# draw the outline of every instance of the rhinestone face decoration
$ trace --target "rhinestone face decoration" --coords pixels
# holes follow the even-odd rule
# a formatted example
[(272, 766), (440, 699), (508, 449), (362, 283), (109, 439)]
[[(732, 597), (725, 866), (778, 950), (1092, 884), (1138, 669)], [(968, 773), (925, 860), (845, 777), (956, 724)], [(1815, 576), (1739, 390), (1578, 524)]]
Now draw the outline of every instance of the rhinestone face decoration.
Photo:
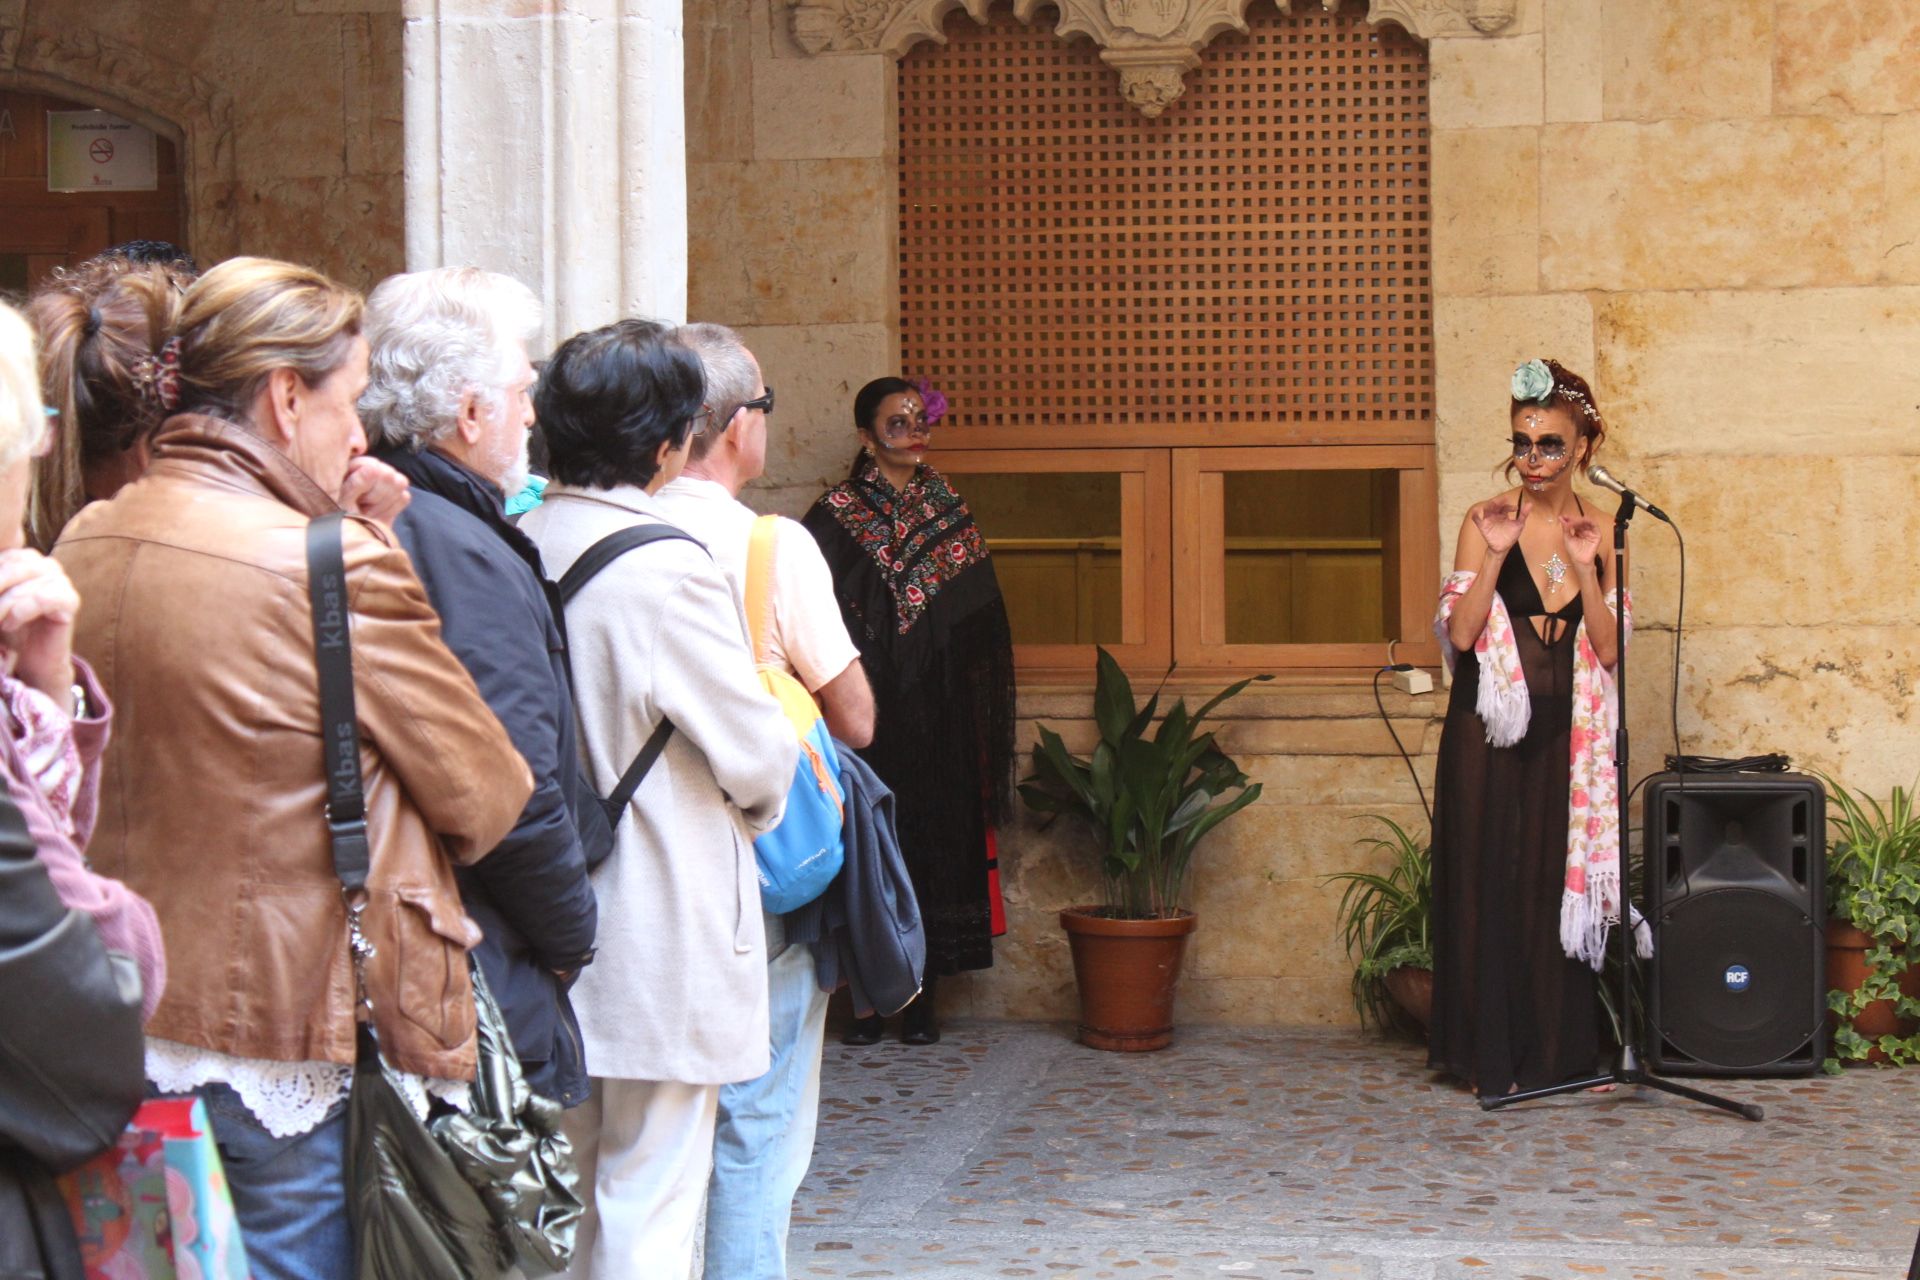
[(1563, 586), (1568, 570), (1568, 566), (1556, 552), (1542, 566), (1549, 584), (1550, 592), (1557, 592)]

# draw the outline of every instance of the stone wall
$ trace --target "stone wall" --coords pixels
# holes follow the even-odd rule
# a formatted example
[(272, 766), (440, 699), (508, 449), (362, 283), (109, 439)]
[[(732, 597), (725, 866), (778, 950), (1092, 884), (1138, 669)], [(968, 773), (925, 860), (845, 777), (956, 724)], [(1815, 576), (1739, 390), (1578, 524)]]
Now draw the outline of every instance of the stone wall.
[[(1606, 452), (1616, 468), (1676, 516), (1691, 536), (1679, 720), (1687, 751), (1727, 755), (1776, 750), (1879, 792), (1920, 772), (1920, 727), (1910, 655), (1920, 651), (1920, 603), (1903, 586), (1920, 532), (1920, 96), (1920, 9), (1901, 0), (1521, 0), (1514, 21), (1491, 39), (1464, 26), (1430, 43), (1440, 527), (1433, 532), (1449, 562), (1463, 508), (1497, 489), (1511, 367), (1540, 354), (1589, 372), (1616, 434)], [(780, 0), (687, 0), (693, 315), (741, 325), (782, 394), (763, 505), (795, 511), (845, 466), (851, 393), (894, 357), (892, 59), (885, 55), (805, 57), (791, 39)], [(1326, 873), (1355, 865), (1361, 813), (1421, 819), (1412, 786), (1366, 690), (1349, 685), (1266, 688), (1239, 701), (1222, 739), (1267, 791), (1201, 848), (1192, 895), (1201, 916), (1181, 1017), (1303, 1025), (1351, 1017)], [(1070, 1017), (1072, 978), (1053, 913), (1093, 887), (1085, 837), (1022, 819), (1002, 848), (1011, 927), (994, 970), (951, 985), (949, 1004), (992, 1017)], [(1644, 517), (1634, 525), (1638, 635), (1631, 674), (1636, 773), (1647, 772), (1671, 746), (1668, 695), (1680, 582), (1674, 537)], [(1022, 742), (1041, 718), (1084, 747), (1092, 733), (1086, 689), (1026, 689)], [(1440, 695), (1388, 702), (1424, 778), (1430, 780)]]
[[(1920, 604), (1901, 585), (1919, 527), (1913, 502), (1920, 462), (1920, 58), (1920, 9), (1894, 0), (1814, 0), (1780, 7), (1763, 0), (1544, 0), (1542, 31), (1493, 82), (1446, 70), (1480, 60), (1484, 46), (1445, 40), (1434, 45), (1435, 300), (1443, 545), (1450, 545), (1460, 509), (1490, 489), (1488, 466), (1499, 456), (1505, 373), (1519, 356), (1548, 353), (1594, 373), (1595, 389), (1617, 435), (1607, 448), (1619, 471), (1675, 516), (1690, 537), (1679, 721), (1687, 750), (1720, 755), (1776, 750), (1880, 793), (1920, 771), (1920, 728), (1910, 656), (1920, 647)], [(1643, 772), (1671, 747), (1668, 694), (1679, 589), (1677, 543), (1662, 525), (1636, 522), (1633, 577), (1641, 634), (1632, 675), (1635, 757)]]
[(849, 407), (862, 384), (892, 371), (896, 353), (894, 63), (885, 57), (808, 58), (791, 39), (784, 5), (761, 0), (685, 0), (689, 218), (689, 317), (734, 325), (757, 354), (779, 398), (769, 442), (768, 481), (754, 499), (769, 508), (798, 514), (826, 486), (842, 478), (856, 446)]
[(313, 265), (363, 289), (403, 265), (400, 0), (249, 0), (243, 6), (206, 0), (161, 5), (142, 0), (0, 0), (0, 82), (98, 104), (161, 130), (181, 145), (187, 180), (189, 247), (204, 263), (241, 253), (285, 257)]
[[(1496, 489), (1509, 371), (1520, 358), (1549, 354), (1590, 373), (1616, 433), (1607, 453), (1618, 469), (1678, 517), (1692, 538), (1678, 724), (1689, 752), (1737, 754), (1776, 749), (1880, 792), (1920, 771), (1920, 722), (1909, 655), (1920, 650), (1920, 605), (1902, 587), (1920, 531), (1920, 130), (1920, 10), (1899, 0), (1697, 0), (1527, 0), (1495, 39), (1467, 31), (1431, 41), (1435, 311), (1442, 560), (1449, 558), (1463, 507)], [(794, 511), (845, 463), (850, 393), (893, 358), (892, 66), (887, 55), (804, 57), (773, 0), (687, 0), (693, 314), (743, 326), (783, 397), (764, 504)], [(1353, 865), (1363, 812), (1419, 820), (1412, 788), (1365, 690), (1338, 686), (1267, 689), (1242, 698), (1223, 737), (1267, 793), (1200, 851), (1193, 900), (1200, 913), (1183, 1018), (1308, 1024), (1350, 1017), (1326, 873)], [(995, 970), (952, 985), (951, 1003), (991, 1016), (1062, 1017), (1072, 1012), (1071, 975), (1052, 913), (1093, 887), (1085, 837), (1022, 819), (1002, 849), (1011, 927)], [(1639, 635), (1632, 677), (1637, 773), (1654, 768), (1672, 742), (1667, 696), (1680, 585), (1674, 538), (1645, 518), (1634, 526)], [(1047, 687), (1023, 695), (1023, 716), (1047, 720), (1083, 746), (1091, 734), (1085, 690)], [(1389, 703), (1430, 779), (1438, 696)]]

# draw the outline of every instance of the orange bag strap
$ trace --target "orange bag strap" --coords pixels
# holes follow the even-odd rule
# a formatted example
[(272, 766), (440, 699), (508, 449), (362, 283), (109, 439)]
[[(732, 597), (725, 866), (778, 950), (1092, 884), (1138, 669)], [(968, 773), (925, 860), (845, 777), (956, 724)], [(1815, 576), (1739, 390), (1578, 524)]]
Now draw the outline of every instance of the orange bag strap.
[(762, 515), (755, 519), (749, 545), (744, 588), (746, 613), (755, 662), (764, 662), (769, 622), (772, 567), (778, 516)]

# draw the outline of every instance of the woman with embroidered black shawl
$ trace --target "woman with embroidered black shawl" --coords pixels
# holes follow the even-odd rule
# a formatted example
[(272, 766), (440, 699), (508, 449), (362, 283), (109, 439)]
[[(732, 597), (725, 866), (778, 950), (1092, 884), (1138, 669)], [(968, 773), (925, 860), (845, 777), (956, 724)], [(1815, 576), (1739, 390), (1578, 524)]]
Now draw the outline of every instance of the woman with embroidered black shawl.
[[(901, 378), (887, 377), (868, 383), (855, 397), (854, 420), (862, 447), (846, 480), (823, 495), (804, 518), (832, 571), (843, 616), (876, 695), (876, 736), (860, 754), (895, 794), (897, 829), (927, 932), (926, 988), (906, 1013), (903, 1042), (926, 1045), (938, 1040), (933, 998), (936, 978), (992, 965), (992, 927), (988, 869), (989, 831), (1007, 812), (1013, 760), (1014, 675), (1008, 619), (988, 551), (966, 505), (937, 471), (923, 462), (941, 402)], [(869, 1045), (879, 1038), (879, 1018), (858, 1019), (843, 1042)]]

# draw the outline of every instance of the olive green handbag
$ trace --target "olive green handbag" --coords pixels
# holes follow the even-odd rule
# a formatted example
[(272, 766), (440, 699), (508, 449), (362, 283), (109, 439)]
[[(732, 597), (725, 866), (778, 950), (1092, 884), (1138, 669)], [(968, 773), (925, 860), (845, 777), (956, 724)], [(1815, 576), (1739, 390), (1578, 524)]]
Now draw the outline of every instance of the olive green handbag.
[[(582, 1207), (571, 1149), (559, 1126), (561, 1107), (528, 1089), (502, 1014), (478, 967), (472, 966), (477, 1064), (468, 1113), (449, 1109), (423, 1125), (394, 1084), (368, 1021), (361, 1024), (359, 1057), (349, 1099), (348, 1175), (360, 1280), (471, 1280), (496, 1274), (513, 1260), (529, 1271), (559, 1271), (570, 1261)], [(307, 549), (328, 787), (327, 815), (334, 864), (347, 904), (350, 947), (359, 1001), (368, 1009), (363, 962), (373, 953), (360, 928), (370, 856), (360, 769), (339, 513), (333, 512), (309, 523)]]

